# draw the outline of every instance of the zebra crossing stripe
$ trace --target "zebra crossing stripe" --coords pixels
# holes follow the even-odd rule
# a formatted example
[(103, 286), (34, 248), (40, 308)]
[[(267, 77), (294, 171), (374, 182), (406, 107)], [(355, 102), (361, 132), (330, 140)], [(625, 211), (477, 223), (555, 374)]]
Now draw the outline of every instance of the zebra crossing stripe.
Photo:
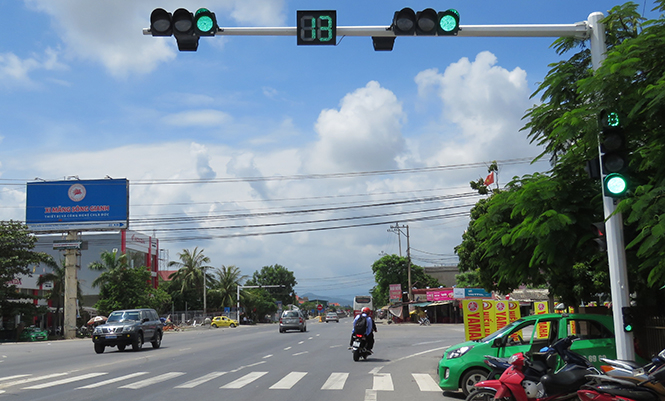
[(22, 388), (23, 390), (32, 389), (42, 389), (73, 382), (87, 379), (107, 374), (108, 373), (103, 372), (99, 373), (92, 373), (86, 374), (79, 376), (71, 377), (41, 384)]
[(342, 390), (349, 375), (349, 373), (345, 373), (333, 372), (321, 388), (321, 390)]
[(164, 374), (140, 381), (123, 386), (118, 388), (139, 389), (174, 378), (186, 374), (183, 372), (171, 372)]
[(36, 381), (45, 380), (66, 375), (68, 374), (66, 373), (54, 373), (56, 374), (51, 374), (43, 376), (27, 378), (1, 384), (0, 385), (0, 389), (17, 385), (20, 385)]
[(30, 374), (19, 374), (21, 375), (17, 375), (5, 377), (0, 378), (0, 381), (10, 380), (19, 378), (24, 377), (30, 376)]
[(114, 378), (84, 386), (79, 387), (76, 389), (89, 389), (101, 387), (110, 384), (129, 379), (143, 375), (148, 374), (148, 372), (135, 372), (127, 375)]
[(263, 376), (269, 372), (252, 372), (240, 378), (219, 388), (230, 389), (239, 389)]
[(276, 383), (268, 389), (290, 389), (300, 380), (308, 373), (306, 372), (291, 372), (286, 376)]
[(208, 374), (196, 379), (187, 382), (181, 385), (179, 385), (173, 388), (193, 388), (199, 385), (219, 377), (227, 373), (228, 372), (212, 372)]
[(432, 376), (428, 374), (418, 373), (412, 373), (412, 375), (419, 387), (420, 391), (425, 392), (438, 392), (442, 391), (442, 390), (437, 383), (432, 377)]
[(374, 375), (373, 380), (373, 386), (372, 390), (381, 391), (394, 391), (394, 388), (391, 376), (391, 374), (387, 373), (379, 373)]

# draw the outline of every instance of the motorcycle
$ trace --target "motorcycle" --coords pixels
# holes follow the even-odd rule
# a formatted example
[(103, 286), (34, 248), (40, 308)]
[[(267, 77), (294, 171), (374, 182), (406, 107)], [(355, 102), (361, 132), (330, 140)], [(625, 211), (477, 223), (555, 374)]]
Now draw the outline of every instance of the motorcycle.
[(352, 347), (353, 360), (357, 362), (360, 358), (365, 359), (373, 353), (366, 348), (366, 336), (361, 334), (355, 334), (353, 338)]
[(590, 381), (577, 392), (581, 401), (651, 401), (665, 401), (665, 350), (662, 350), (650, 363), (641, 368), (631, 361), (600, 359), (606, 364), (600, 367), (607, 375), (592, 375), (586, 376)]
[[(511, 366), (503, 372), (499, 379), (481, 381), (475, 385), (476, 389), (469, 394), (465, 401), (487, 401), (493, 399), (509, 398), (516, 401), (526, 401), (530, 400), (547, 401), (554, 400), (559, 401), (577, 398), (577, 390), (587, 382), (586, 375), (600, 373), (588, 360), (581, 355), (570, 350), (570, 346), (577, 337), (570, 336), (557, 341), (543, 352), (533, 353), (517, 353), (510, 357), (509, 362)], [(564, 361), (564, 366), (556, 371), (557, 355)]]
[(509, 362), (509, 358), (496, 357), (489, 355), (485, 355), (484, 363), (490, 368), (490, 372), (487, 377), (489, 379), (495, 379), (511, 366)]

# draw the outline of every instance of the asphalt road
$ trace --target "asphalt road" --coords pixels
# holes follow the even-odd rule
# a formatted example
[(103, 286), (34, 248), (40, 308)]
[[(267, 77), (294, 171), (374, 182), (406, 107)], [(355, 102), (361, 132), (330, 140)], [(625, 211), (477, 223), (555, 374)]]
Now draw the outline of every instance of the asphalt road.
[(425, 401), (435, 400), (458, 401), (462, 394), (444, 393), (436, 386), (438, 361), (446, 348), (463, 340), (463, 325), (436, 325), (428, 326), (379, 324), (374, 354), (365, 361), (353, 362), (351, 352), (347, 350), (351, 327), (351, 318), (346, 318), (337, 323), (323, 323), (309, 319), (307, 332), (278, 333), (278, 325), (262, 325), (215, 329), (202, 328), (181, 332), (166, 332), (161, 349), (152, 349), (148, 343), (140, 352), (123, 351), (108, 347), (103, 354), (95, 354), (91, 339), (82, 339), (35, 343), (6, 343), (0, 345), (0, 399), (25, 400), (183, 400), (226, 400), (303, 401), (308, 400), (327, 401), (348, 400), (371, 401), (399, 401), (413, 397)]

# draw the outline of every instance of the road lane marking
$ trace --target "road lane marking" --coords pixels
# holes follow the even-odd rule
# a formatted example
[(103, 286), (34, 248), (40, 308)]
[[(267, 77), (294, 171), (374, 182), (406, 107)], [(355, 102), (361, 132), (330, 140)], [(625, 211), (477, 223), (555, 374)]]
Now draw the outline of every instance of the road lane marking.
[(242, 377), (223, 386), (219, 389), (239, 389), (268, 373), (269, 372), (262, 372), (256, 371), (258, 372), (252, 372)]
[(19, 378), (24, 377), (30, 376), (30, 374), (19, 374), (21, 375), (17, 375), (5, 377), (0, 378), (0, 381), (10, 380)]
[(261, 361), (259, 362), (247, 365), (244, 365), (229, 372), (234, 373), (239, 371), (245, 368), (251, 367), (266, 363), (266, 361)]
[(301, 352), (300, 352), (292, 354), (292, 356), (297, 356), (301, 355), (306, 354), (309, 352), (307, 351), (303, 351)]
[(88, 389), (97, 388), (106, 385), (129, 379), (143, 375), (149, 373), (147, 372), (137, 372), (123, 376), (118, 377), (111, 379), (110, 379), (100, 382), (76, 388), (79, 389)]
[(183, 372), (170, 372), (164, 374), (147, 379), (119, 387), (120, 388), (136, 389), (140, 389), (145, 387), (171, 379), (186, 374)]
[(321, 388), (321, 390), (342, 390), (349, 375), (349, 373), (345, 373), (333, 372)]
[(299, 344), (299, 345), (304, 343), (304, 341), (301, 341), (297, 343)]
[(290, 389), (300, 380), (308, 373), (306, 372), (291, 372), (279, 381), (270, 387), (268, 389)]
[(378, 372), (385, 366), (379, 366), (372, 369), (372, 370), (368, 372), (368, 373), (372, 375), (376, 374), (380, 373)]
[(208, 374), (196, 379), (187, 382), (181, 385), (179, 385), (173, 388), (193, 388), (199, 385), (219, 377), (227, 373), (228, 372), (212, 372)]
[(286, 351), (291, 349), (293, 347), (290, 346), (283, 349), (284, 350)]
[(273, 356), (274, 355), (270, 354), (263, 357), (263, 359), (265, 359), (269, 358)]
[(375, 390), (369, 389), (367, 389), (366, 388), (364, 401), (377, 401), (377, 393)]
[(421, 392), (439, 392), (443, 390), (438, 386), (436, 381), (429, 374), (417, 373), (412, 373), (412, 375), (419, 387)]
[(372, 390), (381, 391), (394, 391), (394, 387), (390, 373), (383, 373), (381, 374), (375, 374), (373, 377), (373, 386)]
[(21, 385), (27, 383), (41, 380), (45, 380), (66, 375), (69, 373), (54, 373), (56, 374), (51, 374), (43, 376), (29, 378), (25, 379), (21, 379), (16, 381), (0, 384), (0, 388), (4, 388), (17, 385)]
[(32, 386), (21, 388), (25, 390), (30, 389), (42, 389), (64, 384), (66, 384), (77, 381), (91, 378), (107, 374), (109, 373), (101, 372), (99, 373), (91, 373), (59, 380)]
[(308, 340), (311, 340), (315, 337), (309, 337)]

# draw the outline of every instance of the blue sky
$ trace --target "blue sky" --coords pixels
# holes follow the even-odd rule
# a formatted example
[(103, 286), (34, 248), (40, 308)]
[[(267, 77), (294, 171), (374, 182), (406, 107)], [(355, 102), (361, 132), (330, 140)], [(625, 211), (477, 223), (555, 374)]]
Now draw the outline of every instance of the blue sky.
[[(397, 235), (388, 231), (391, 223), (409, 224), (413, 262), (422, 266), (455, 263), (454, 252), (467, 225), (470, 206), (477, 201), (467, 183), (487, 175), (486, 164), (499, 160), (501, 186), (514, 176), (548, 169), (546, 163), (528, 164), (528, 159), (540, 153), (521, 130), (525, 111), (539, 100), (530, 96), (558, 57), (550, 46), (555, 38), (397, 38), (393, 52), (374, 52), (370, 37), (338, 37), (338, 46), (296, 46), (296, 37), (222, 36), (201, 38), (198, 52), (178, 53), (174, 39), (141, 35), (154, 8), (195, 10), (202, 5), (215, 12), (220, 26), (295, 26), (296, 10), (336, 9), (338, 26), (390, 25), (394, 12), (404, 7), (459, 10), (462, 25), (509, 24), (559, 24), (583, 21), (594, 11), (605, 12), (619, 3), (612, 1), (392, 1), (350, 1), (208, 0), (206, 4), (188, 0), (135, 1), (27, 0), (2, 2), (0, 6), (0, 190), (0, 219), (25, 219), (25, 184), (35, 179), (58, 180), (77, 175), (80, 179), (127, 178), (130, 182), (130, 228), (157, 236), (173, 261), (182, 249), (204, 248), (213, 266), (236, 265), (248, 276), (265, 265), (280, 264), (296, 273), (298, 292), (346, 296), (367, 293), (373, 285), (371, 265), (383, 253), (399, 253)], [(176, 223), (147, 224), (146, 219), (182, 218)], [(651, 16), (652, 3), (642, 0), (639, 8)], [(367, 174), (394, 169), (400, 173)], [(168, 231), (179, 227), (197, 230)], [(350, 224), (358, 227), (330, 229)]]

